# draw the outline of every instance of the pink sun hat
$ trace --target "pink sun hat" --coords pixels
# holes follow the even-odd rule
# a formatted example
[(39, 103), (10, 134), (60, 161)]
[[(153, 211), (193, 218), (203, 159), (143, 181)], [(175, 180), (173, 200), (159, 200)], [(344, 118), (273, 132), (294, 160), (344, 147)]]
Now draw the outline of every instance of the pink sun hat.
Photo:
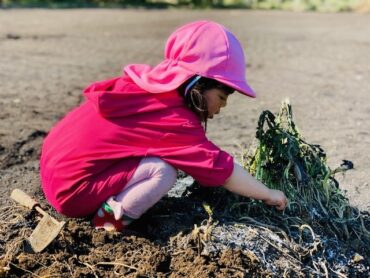
[(164, 60), (155, 67), (143, 64), (132, 64), (128, 65), (124, 68), (124, 72), (140, 87), (145, 90), (152, 93), (161, 93), (175, 90), (187, 80), (196, 75), (209, 78), (214, 79), (232, 88), (245, 95), (252, 97), (256, 97), (255, 93), (246, 81), (246, 64), (243, 49), (237, 38), (228, 30), (223, 26), (217, 23), (205, 20), (188, 23), (182, 26), (172, 33), (168, 39), (165, 47)]

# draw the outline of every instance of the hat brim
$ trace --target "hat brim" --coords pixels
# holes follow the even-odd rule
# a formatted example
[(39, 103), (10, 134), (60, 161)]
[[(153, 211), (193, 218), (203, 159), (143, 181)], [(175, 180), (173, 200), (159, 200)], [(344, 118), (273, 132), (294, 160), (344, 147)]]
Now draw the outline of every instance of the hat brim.
[(256, 98), (256, 94), (252, 88), (244, 81), (231, 81), (227, 80), (217, 77), (213, 77), (213, 78), (222, 83), (234, 89), (240, 93), (244, 95), (246, 95), (253, 98)]

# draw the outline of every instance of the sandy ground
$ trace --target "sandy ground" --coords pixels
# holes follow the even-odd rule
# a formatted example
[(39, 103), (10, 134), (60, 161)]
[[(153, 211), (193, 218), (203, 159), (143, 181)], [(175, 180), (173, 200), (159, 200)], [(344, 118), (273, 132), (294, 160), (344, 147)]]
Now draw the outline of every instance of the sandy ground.
[(219, 116), (209, 123), (209, 137), (226, 150), (236, 155), (240, 154), (240, 146), (248, 146), (253, 140), (257, 120), (261, 111), (267, 109), (277, 112), (283, 99), (289, 98), (293, 106), (296, 122), (307, 142), (320, 144), (327, 152), (329, 165), (336, 168), (343, 159), (351, 160), (356, 168), (339, 179), (341, 188), (346, 190), (351, 203), (364, 210), (370, 210), (369, 161), (370, 131), (370, 14), (327, 14), (245, 11), (184, 11), (172, 10), (164, 11), (126, 10), (0, 10), (0, 205), (4, 206), (10, 203), (8, 196), (12, 189), (18, 187), (32, 193), (39, 187), (38, 160), (42, 139), (56, 121), (82, 100), (81, 90), (92, 81), (120, 75), (122, 67), (128, 63), (144, 63), (155, 64), (161, 60), (166, 37), (178, 26), (189, 21), (199, 19), (212, 19), (224, 24), (238, 36), (245, 47), (248, 63), (248, 80), (258, 93), (258, 98), (254, 100), (235, 94), (230, 99), (229, 104)]

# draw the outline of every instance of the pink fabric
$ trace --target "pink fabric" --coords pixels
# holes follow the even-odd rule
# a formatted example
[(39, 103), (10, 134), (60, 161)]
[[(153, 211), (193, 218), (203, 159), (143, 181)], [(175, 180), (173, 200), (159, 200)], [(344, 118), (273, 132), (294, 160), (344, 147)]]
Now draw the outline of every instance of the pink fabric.
[(123, 191), (107, 200), (108, 205), (113, 209), (115, 219), (119, 220), (124, 214), (134, 219), (137, 219), (162, 198), (172, 188), (176, 181), (177, 171), (171, 166), (160, 159), (155, 157), (148, 157), (142, 159), (133, 176), (123, 190)]
[(176, 91), (159, 94), (148, 93), (139, 87), (128, 77), (118, 77), (113, 79), (95, 83), (85, 89), (86, 101), (80, 106), (69, 113), (58, 123), (54, 126), (44, 141), (40, 163), (40, 170), (42, 186), (48, 201), (60, 212), (71, 217), (79, 217), (94, 213), (104, 200), (121, 192), (135, 170), (142, 157), (153, 156), (160, 158), (177, 169), (181, 169), (203, 185), (210, 186), (222, 185), (231, 174), (233, 169), (233, 158), (227, 153), (221, 150), (206, 138), (204, 130), (197, 116), (184, 104), (183, 99)]
[(228, 30), (224, 26), (211, 21), (203, 20), (189, 23), (179, 28), (173, 32), (167, 41), (165, 48), (164, 59), (161, 63), (154, 67), (148, 65), (138, 64), (129, 65), (124, 68), (124, 72), (133, 79), (135, 83), (148, 92), (157, 93), (168, 92), (177, 88), (192, 76), (197, 75), (210, 78), (215, 79), (233, 88), (243, 94), (252, 97), (256, 97), (255, 93), (248, 84), (246, 80), (246, 64), (243, 49), (237, 38)]
[[(46, 197), (50, 204), (59, 212), (70, 217), (84, 217), (93, 214), (109, 197), (118, 193), (123, 189), (134, 173), (136, 168), (140, 161), (140, 158), (114, 159), (107, 161), (103, 160), (99, 161), (90, 161), (79, 158), (71, 159), (66, 156), (62, 159), (62, 151), (56, 151), (60, 153), (54, 156), (55, 161), (49, 160), (49, 155), (45, 155), (41, 161), (40, 168), (42, 187)], [(62, 147), (68, 145), (59, 145)], [(47, 144), (44, 149), (48, 147)]]

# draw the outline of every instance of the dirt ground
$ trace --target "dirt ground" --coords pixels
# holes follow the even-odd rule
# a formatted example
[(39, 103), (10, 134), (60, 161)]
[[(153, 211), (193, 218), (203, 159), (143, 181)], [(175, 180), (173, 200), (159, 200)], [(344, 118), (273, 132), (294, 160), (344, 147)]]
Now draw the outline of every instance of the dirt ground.
[[(340, 164), (342, 159), (352, 160), (355, 169), (338, 178), (351, 203), (364, 211), (370, 211), (369, 161), (370, 131), (370, 14), (321, 14), (230, 10), (218, 11), (152, 10), (37, 10), (0, 10), (0, 207), (4, 208), (12, 204), (8, 197), (12, 189), (20, 188), (31, 194), (39, 194), (38, 160), (42, 140), (54, 123), (70, 109), (78, 105), (82, 100), (81, 90), (91, 82), (120, 75), (122, 67), (129, 63), (145, 63), (154, 64), (160, 61), (167, 36), (178, 26), (189, 21), (199, 19), (211, 19), (222, 23), (235, 33), (245, 47), (248, 63), (247, 74), (249, 82), (258, 94), (257, 99), (250, 99), (234, 93), (227, 106), (221, 114), (209, 123), (208, 130), (209, 138), (226, 150), (238, 157), (241, 147), (247, 147), (253, 140), (258, 116), (262, 110), (278, 111), (282, 100), (289, 98), (294, 110), (296, 123), (308, 142), (320, 144), (327, 153), (329, 165), (334, 168)], [(127, 238), (123, 249), (113, 251), (118, 255), (131, 251), (146, 245), (148, 254), (158, 254), (154, 263), (149, 255), (144, 263), (153, 267), (146, 276), (167, 272), (169, 268), (178, 270), (173, 277), (186, 276), (182, 269), (190, 269), (194, 265), (202, 278), (213, 271), (203, 269), (205, 262), (201, 262), (193, 248), (186, 251), (195, 253), (185, 255), (179, 251), (184, 260), (170, 260), (163, 246), (159, 247), (152, 239), (141, 238), (133, 244), (133, 236)], [(237, 271), (248, 266), (252, 268), (258, 265), (252, 258), (228, 251), (223, 251), (216, 266), (208, 262), (207, 267), (217, 269), (221, 277), (242, 277)], [(109, 247), (97, 239), (101, 234), (89, 233), (89, 237), (82, 240), (89, 241), (105, 255)], [(132, 262), (131, 268), (114, 269), (119, 275), (128, 276), (138, 268), (138, 262)], [(81, 233), (81, 228), (71, 227), (76, 223), (72, 222), (66, 235), (67, 241)], [(103, 275), (98, 268), (91, 272), (90, 263), (83, 264), (81, 256), (78, 264), (85, 267), (80, 271), (90, 270), (89, 275)], [(224, 268), (228, 259), (235, 262), (233, 268)], [(119, 240), (113, 236), (105, 235), (105, 242)], [(79, 255), (88, 252), (80, 246)], [(64, 259), (55, 255), (55, 263)], [(109, 271), (116, 266), (104, 265)], [(177, 216), (176, 223), (181, 223), (181, 216)], [(105, 260), (104, 255), (95, 261)], [(152, 240), (145, 244), (140, 241)]]

